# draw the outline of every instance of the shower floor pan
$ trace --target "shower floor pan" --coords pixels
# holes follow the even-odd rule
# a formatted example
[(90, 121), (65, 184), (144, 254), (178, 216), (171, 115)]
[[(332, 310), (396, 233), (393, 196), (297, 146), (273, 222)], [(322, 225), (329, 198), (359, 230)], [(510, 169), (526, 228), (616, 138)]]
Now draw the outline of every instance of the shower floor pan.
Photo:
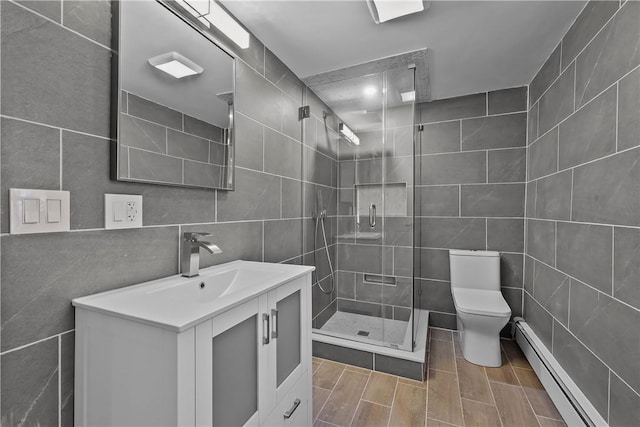
[[(410, 322), (385, 319), (383, 332), (382, 323), (379, 318), (343, 312), (336, 312), (325, 324), (321, 329), (314, 329), (312, 334), (313, 344), (313, 355), (322, 358), (422, 381), (424, 377), (427, 357), (428, 327), (429, 312), (425, 310), (415, 310), (415, 314), (418, 318), (415, 349), (411, 352), (411, 333)], [(368, 337), (357, 333), (361, 331), (369, 332)], [(383, 337), (387, 345), (381, 345)]]

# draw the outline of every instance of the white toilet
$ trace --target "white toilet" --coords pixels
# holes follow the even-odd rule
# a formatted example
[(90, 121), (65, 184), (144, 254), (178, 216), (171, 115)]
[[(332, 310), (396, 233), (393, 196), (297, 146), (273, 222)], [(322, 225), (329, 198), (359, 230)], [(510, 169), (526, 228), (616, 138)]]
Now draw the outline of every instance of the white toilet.
[(490, 367), (498, 367), (502, 364), (499, 336), (500, 332), (510, 319), (511, 311), (500, 290), (500, 256), (498, 252), (486, 251), (450, 250), (451, 291), (457, 314), (458, 329), (461, 334), (462, 351), (465, 359), (475, 364)]

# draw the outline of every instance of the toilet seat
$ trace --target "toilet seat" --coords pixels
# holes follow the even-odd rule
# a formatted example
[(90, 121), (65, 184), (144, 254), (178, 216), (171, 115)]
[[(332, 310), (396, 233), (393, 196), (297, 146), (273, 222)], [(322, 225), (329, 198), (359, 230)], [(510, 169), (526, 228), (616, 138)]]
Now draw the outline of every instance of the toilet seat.
[(453, 288), (452, 293), (456, 310), (464, 313), (495, 317), (509, 317), (511, 314), (511, 310), (500, 291), (479, 290), (463, 288)]

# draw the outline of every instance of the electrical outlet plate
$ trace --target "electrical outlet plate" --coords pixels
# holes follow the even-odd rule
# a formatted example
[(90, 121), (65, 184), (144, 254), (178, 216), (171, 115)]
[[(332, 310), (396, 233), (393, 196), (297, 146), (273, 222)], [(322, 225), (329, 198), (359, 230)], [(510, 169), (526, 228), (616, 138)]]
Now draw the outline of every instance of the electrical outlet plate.
[(137, 228), (142, 227), (142, 216), (143, 212), (142, 205), (142, 195), (110, 194), (105, 194), (105, 229)]

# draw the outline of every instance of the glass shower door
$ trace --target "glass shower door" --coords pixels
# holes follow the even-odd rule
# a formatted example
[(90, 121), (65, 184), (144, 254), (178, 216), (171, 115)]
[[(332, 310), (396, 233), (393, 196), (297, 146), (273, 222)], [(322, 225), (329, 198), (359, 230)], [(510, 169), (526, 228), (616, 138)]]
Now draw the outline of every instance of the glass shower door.
[(363, 342), (412, 350), (413, 262), (413, 98), (409, 95), (413, 90), (413, 71), (405, 69), (368, 75), (315, 86), (311, 88), (332, 111), (328, 113), (340, 134), (338, 146), (337, 225), (336, 239), (337, 245), (337, 312), (315, 331)]

